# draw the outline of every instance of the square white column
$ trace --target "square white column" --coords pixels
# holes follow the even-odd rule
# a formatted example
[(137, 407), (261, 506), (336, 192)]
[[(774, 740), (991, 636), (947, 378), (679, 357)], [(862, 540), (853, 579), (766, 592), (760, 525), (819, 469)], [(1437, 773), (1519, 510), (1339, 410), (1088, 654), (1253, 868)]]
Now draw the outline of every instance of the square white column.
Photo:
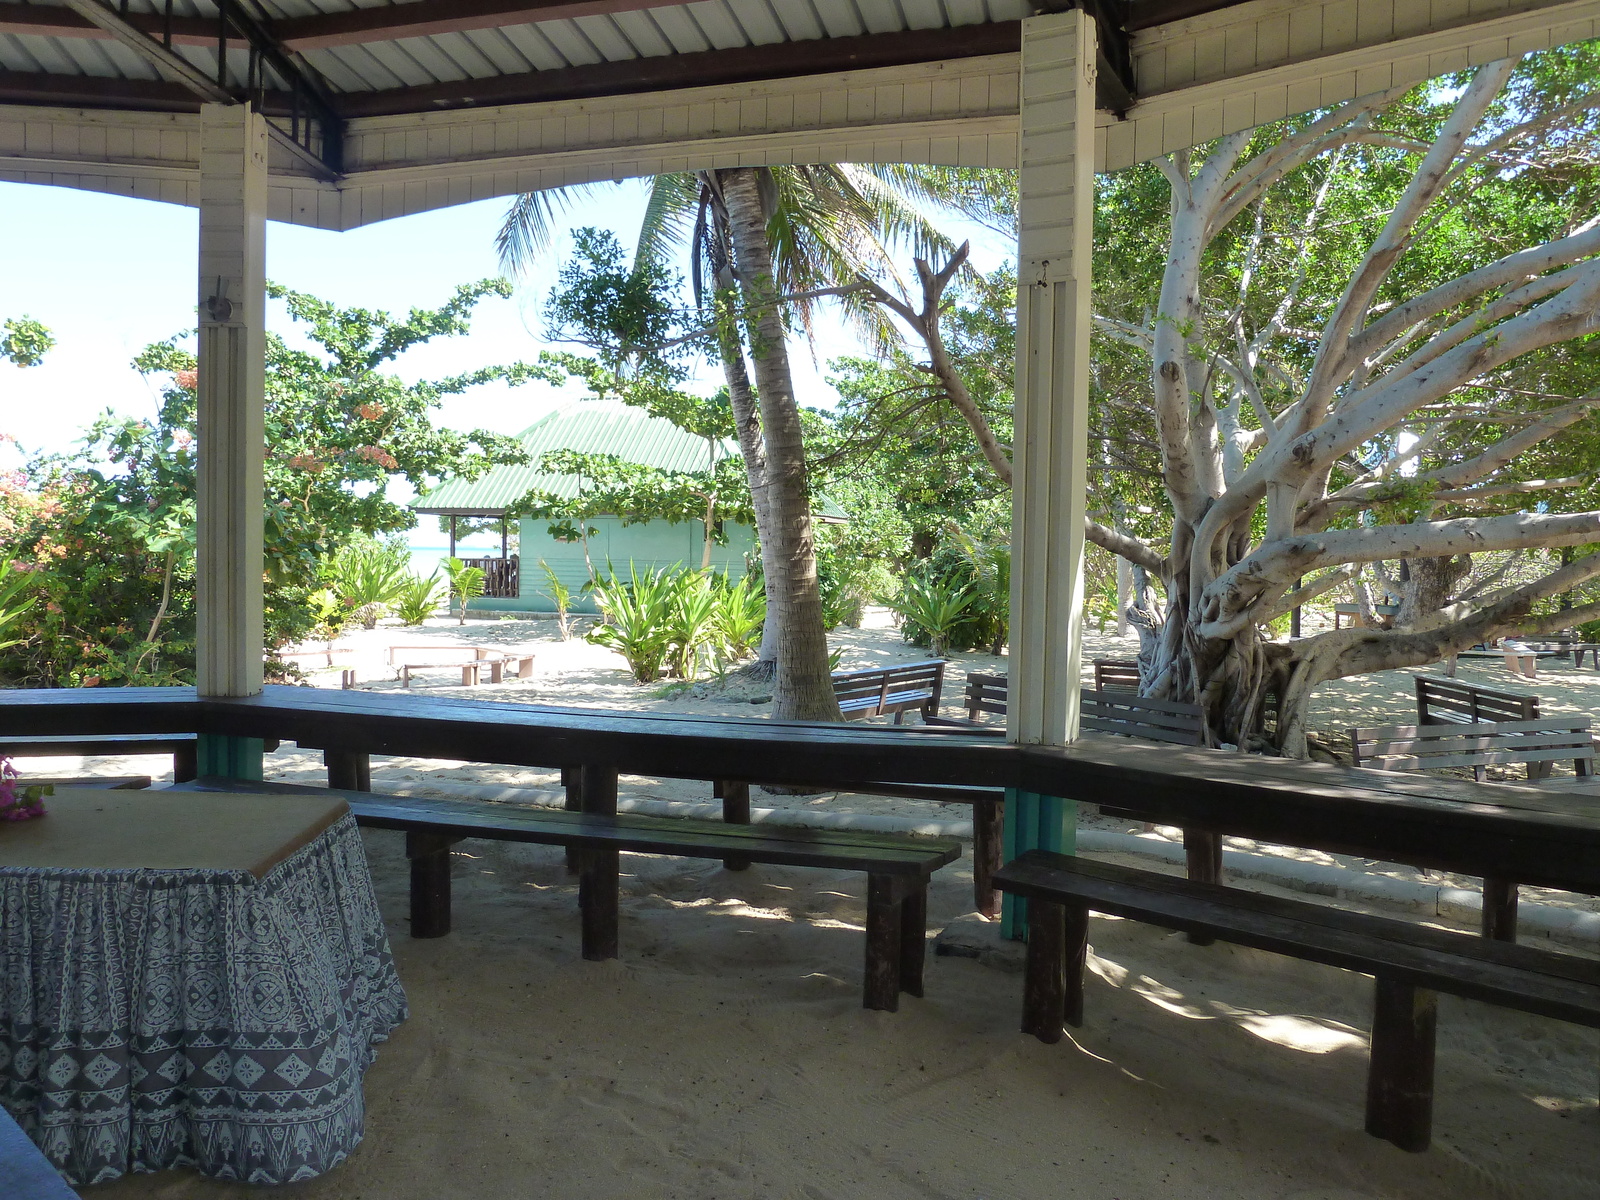
[(206, 104), (201, 108), (198, 391), (197, 578), (196, 586), (198, 689), (203, 696), (246, 696), (261, 692), (263, 659), (264, 401), (264, 249), (267, 196), (267, 134), (265, 120), (248, 105)]
[(1025, 19), (1022, 33), (1018, 314), (1015, 402), (1013, 557), (1007, 733), (1014, 743), (1062, 744), (1076, 737), (1084, 591), (1082, 561), (1086, 504), (1092, 232), (1093, 228), (1096, 34), (1093, 21), (1077, 10)]

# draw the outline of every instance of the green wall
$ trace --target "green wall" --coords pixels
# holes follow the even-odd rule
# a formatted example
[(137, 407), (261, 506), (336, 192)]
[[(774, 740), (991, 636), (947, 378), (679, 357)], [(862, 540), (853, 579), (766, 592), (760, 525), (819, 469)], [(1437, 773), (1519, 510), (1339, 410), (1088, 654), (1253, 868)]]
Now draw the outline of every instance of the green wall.
[[(596, 531), (588, 540), (589, 552), (597, 571), (604, 575), (608, 565), (623, 577), (627, 577), (630, 561), (641, 571), (677, 565), (698, 568), (703, 551), (703, 522), (696, 521), (677, 524), (659, 521), (624, 526), (620, 518), (604, 517), (589, 522)], [(521, 598), (475, 601), (474, 609), (553, 611), (553, 603), (544, 593), (548, 582), (538, 562), (543, 559), (572, 592), (571, 611), (596, 612), (594, 602), (580, 590), (588, 578), (582, 543), (563, 543), (549, 536), (547, 521), (523, 518), (520, 525)], [(754, 530), (746, 525), (726, 525), (727, 545), (713, 545), (711, 567), (739, 579), (744, 573), (746, 552), (755, 550)]]

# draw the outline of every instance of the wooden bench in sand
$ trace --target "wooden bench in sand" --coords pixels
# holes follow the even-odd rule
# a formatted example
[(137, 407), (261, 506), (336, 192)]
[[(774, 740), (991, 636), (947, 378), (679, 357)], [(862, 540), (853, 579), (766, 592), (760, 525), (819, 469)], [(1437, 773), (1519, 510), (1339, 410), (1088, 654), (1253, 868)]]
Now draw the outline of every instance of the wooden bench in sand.
[(411, 868), (411, 917), (413, 937), (440, 937), (451, 930), (450, 848), (462, 840), (477, 838), (563, 846), (575, 851), (579, 876), (583, 958), (598, 961), (618, 957), (618, 854), (627, 852), (866, 872), (867, 904), (864, 1007), (895, 1012), (901, 992), (921, 997), (926, 933), (926, 895), (930, 874), (961, 856), (960, 841), (863, 832), (782, 828), (614, 813), (574, 812), (494, 805), (468, 800), (401, 797), (205, 777), (188, 786), (203, 790), (342, 795), (361, 826), (404, 831)]
[[(1589, 717), (1563, 717), (1513, 721), (1453, 723), (1349, 729), (1353, 766), (1381, 771), (1404, 772), (1469, 766), (1480, 783), (1489, 765), (1526, 764), (1528, 779), (1542, 778), (1554, 761), (1572, 761), (1576, 777), (1585, 778), (1594, 773), (1595, 750)], [(1483, 892), (1482, 926), (1484, 938), (1515, 941), (1518, 897), (1516, 881), (1486, 877)]]
[(1006, 864), (995, 880), (1002, 889), (1027, 900), (1028, 937), (1022, 1030), (1050, 1044), (1061, 1039), (1064, 1024), (1084, 1024), (1083, 976), (1091, 911), (1189, 933), (1192, 938), (1224, 941), (1375, 976), (1376, 983), (1365, 1123), (1366, 1131), (1407, 1151), (1424, 1151), (1431, 1139), (1437, 992), (1593, 1027), (1600, 1027), (1600, 962), (1556, 952), (1486, 940), (1404, 921), (1347, 911), (1311, 902), (1253, 893), (1036, 850)]
[[(502, 683), (507, 666), (514, 666), (517, 679), (526, 679), (530, 676), (534, 655), (526, 652), (501, 650), (493, 647), (433, 645), (389, 646), (387, 655), (389, 664), (399, 666), (403, 687), (410, 689), (413, 671), (452, 668), (459, 668), (461, 672), (461, 687), (477, 686), (482, 680), (482, 672), (487, 668), (490, 684)], [(395, 663), (395, 652), (426, 651), (440, 654), (458, 650), (471, 653), (473, 657), (467, 660), (455, 659), (436, 661)]]
[(896, 724), (901, 724), (907, 711), (919, 711), (924, 719), (937, 714), (940, 704), (945, 660), (927, 660), (884, 667), (833, 673), (832, 678), (842, 715), (848, 720), (893, 714)]

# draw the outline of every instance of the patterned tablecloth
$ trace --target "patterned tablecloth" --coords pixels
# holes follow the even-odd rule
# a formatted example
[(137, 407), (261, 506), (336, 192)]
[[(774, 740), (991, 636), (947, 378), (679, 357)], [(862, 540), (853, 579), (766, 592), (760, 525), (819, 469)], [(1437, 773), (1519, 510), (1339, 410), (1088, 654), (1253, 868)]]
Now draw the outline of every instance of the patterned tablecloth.
[(347, 814), (259, 878), (247, 870), (0, 867), (0, 1101), (71, 1184), (84, 1185), (135, 1173), (189, 1165), (215, 1178), (274, 1185), (314, 1177), (338, 1165), (362, 1139), (364, 1115), (362, 1077), (379, 1042), (408, 1015), (354, 820)]

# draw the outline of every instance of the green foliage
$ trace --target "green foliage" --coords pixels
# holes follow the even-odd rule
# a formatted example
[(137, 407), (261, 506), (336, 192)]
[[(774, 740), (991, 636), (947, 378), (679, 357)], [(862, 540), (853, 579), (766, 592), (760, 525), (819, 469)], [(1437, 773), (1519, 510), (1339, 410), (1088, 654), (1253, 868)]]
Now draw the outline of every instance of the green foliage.
[(0, 327), (0, 361), (9, 361), (19, 367), (29, 367), (38, 365), (46, 353), (54, 347), (55, 339), (49, 330), (41, 323), (25, 316), (20, 318), (7, 318)]
[[(15, 564), (7, 560), (0, 560), (0, 637), (5, 637), (9, 626), (13, 631), (18, 631), (21, 618), (37, 601), (37, 596), (27, 594), (34, 589), (35, 582), (30, 573), (17, 569)], [(19, 644), (24, 639), (13, 638), (0, 642), (0, 650)]]
[(594, 584), (592, 594), (605, 619), (585, 636), (588, 642), (611, 649), (623, 657), (635, 679), (641, 683), (653, 683), (659, 678), (664, 664), (673, 651), (669, 627), (674, 579), (665, 567), (641, 575), (636, 567), (630, 564), (630, 578), (625, 582), (612, 573)]
[(968, 618), (976, 596), (974, 585), (956, 587), (932, 574), (925, 576), (911, 576), (906, 579), (899, 595), (890, 605), (901, 617), (910, 639), (910, 629), (913, 625), (924, 634), (934, 656), (943, 656), (947, 651), (953, 634)]
[(759, 642), (766, 611), (765, 597), (749, 576), (732, 585), (719, 573), (673, 567), (643, 573), (631, 562), (626, 581), (612, 572), (594, 584), (593, 593), (605, 619), (586, 635), (586, 640), (621, 653), (638, 683), (655, 683), (665, 668), (671, 676), (692, 683), (707, 664), (719, 669), (750, 655)]
[(438, 603), (439, 578), (436, 570), (427, 577), (412, 575), (401, 585), (394, 599), (394, 611), (403, 624), (409, 627), (422, 625), (435, 613)]
[(714, 623), (718, 659), (723, 662), (736, 662), (756, 654), (762, 637), (767, 607), (765, 594), (756, 580), (747, 575), (720, 592)]
[(486, 574), (482, 568), (467, 565), (459, 557), (450, 557), (441, 561), (448, 582), (449, 594), (459, 607), (459, 623), (464, 624), (470, 602), (482, 596), (486, 585)]
[[(388, 499), (387, 483), (396, 478), (424, 490), (446, 474), (473, 478), (496, 465), (526, 460), (516, 440), (480, 430), (466, 433), (434, 428), (430, 415), (444, 397), (496, 379), (515, 384), (543, 377), (528, 365), (492, 366), (442, 380), (410, 382), (380, 369), (397, 356), (436, 337), (465, 333), (473, 307), (484, 297), (510, 294), (504, 280), (465, 285), (439, 310), (414, 309), (404, 316), (332, 304), (273, 284), (268, 289), (301, 328), (305, 345), (293, 347), (277, 333), (267, 337), (265, 494), (266, 649), (300, 639), (322, 621), (312, 597), (324, 586), (324, 564), (346, 543), (410, 529), (415, 520), (409, 509)], [(196, 363), (183, 335), (144, 348), (134, 366), (159, 383), (159, 407), (152, 420), (105, 414), (94, 423), (75, 454), (31, 462), (7, 542), (11, 557), (48, 568), (27, 643), (0, 652), (0, 676), (37, 685), (75, 686), (87, 682), (193, 682)]]
[(548, 590), (540, 594), (547, 596), (555, 606), (561, 639), (565, 641), (570, 640), (571, 633), (569, 612), (571, 597), (570, 589), (544, 560), (540, 559), (538, 565), (546, 576)]
[(344, 606), (354, 612), (365, 628), (372, 629), (401, 595), (410, 578), (408, 571), (409, 555), (402, 543), (380, 543), (369, 539), (348, 544), (333, 557), (327, 569), (328, 581)]

